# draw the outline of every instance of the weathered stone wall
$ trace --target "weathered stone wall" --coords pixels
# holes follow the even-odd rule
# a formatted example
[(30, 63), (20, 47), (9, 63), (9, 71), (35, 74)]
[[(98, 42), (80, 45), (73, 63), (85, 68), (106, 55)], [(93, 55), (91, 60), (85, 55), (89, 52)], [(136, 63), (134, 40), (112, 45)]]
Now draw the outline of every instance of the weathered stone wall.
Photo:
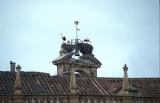
[[(151, 98), (135, 97), (126, 97), (112, 96), (106, 97), (102, 96), (104, 97), (98, 96), (79, 96), (78, 99), (78, 103), (160, 103), (160, 99), (158, 98)], [(23, 96), (19, 97), (22, 98), (22, 102), (20, 103), (70, 103), (69, 100), (70, 102), (70, 98), (67, 94), (67, 96)], [(0, 103), (17, 103), (15, 99), (16, 99), (16, 96), (0, 96)]]

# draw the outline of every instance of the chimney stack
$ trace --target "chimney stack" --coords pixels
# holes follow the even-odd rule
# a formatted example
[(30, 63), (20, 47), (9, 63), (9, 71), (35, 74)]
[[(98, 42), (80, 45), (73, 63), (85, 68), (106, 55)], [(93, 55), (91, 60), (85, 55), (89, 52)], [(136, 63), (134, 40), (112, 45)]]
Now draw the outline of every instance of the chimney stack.
[(11, 72), (15, 72), (16, 65), (17, 64), (11, 61), (10, 62), (10, 70)]

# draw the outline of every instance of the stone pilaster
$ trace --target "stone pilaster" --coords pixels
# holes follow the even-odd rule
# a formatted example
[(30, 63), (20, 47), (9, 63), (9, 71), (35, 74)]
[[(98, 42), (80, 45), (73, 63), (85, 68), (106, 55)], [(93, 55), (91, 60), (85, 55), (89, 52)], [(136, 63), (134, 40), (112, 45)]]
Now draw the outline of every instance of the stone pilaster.
[(73, 63), (71, 66), (71, 72), (70, 85), (70, 94), (75, 94), (73, 95), (77, 94), (77, 87), (76, 82), (75, 71), (75, 67)]
[(77, 93), (77, 87), (75, 73), (75, 66), (73, 63), (71, 66), (71, 72), (70, 85), (70, 94), (69, 103), (79, 103)]
[(123, 99), (123, 103), (135, 103), (133, 97), (129, 96), (124, 96)]

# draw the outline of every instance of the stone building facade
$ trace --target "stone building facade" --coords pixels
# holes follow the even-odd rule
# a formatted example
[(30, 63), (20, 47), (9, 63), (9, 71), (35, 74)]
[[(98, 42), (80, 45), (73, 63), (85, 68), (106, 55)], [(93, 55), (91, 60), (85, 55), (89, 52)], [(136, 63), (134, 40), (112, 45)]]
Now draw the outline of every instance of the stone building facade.
[(15, 64), (14, 62), (10, 62), (10, 66), (11, 70), (9, 71), (0, 71), (0, 103), (160, 103), (160, 78), (129, 78), (127, 73), (128, 69), (127, 65), (123, 66), (124, 76), (120, 78), (97, 77), (97, 69), (101, 67), (101, 62), (96, 58), (92, 52), (93, 48), (88, 38), (82, 41), (77, 38), (76, 37), (75, 42), (70, 41), (68, 42), (64, 41), (67, 40), (63, 37), (64, 42), (62, 43), (59, 57), (53, 60), (52, 63), (57, 66), (57, 75), (53, 76), (47, 73), (22, 71), (20, 66)]

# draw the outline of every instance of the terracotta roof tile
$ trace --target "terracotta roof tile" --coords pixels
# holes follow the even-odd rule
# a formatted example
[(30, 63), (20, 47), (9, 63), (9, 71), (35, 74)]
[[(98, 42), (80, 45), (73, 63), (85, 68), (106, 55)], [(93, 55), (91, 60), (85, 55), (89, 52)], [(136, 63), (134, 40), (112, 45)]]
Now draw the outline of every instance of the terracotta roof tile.
[[(47, 73), (33, 72), (21, 72), (22, 82), (22, 91), (24, 95), (67, 95), (69, 92), (69, 82), (70, 78), (58, 76), (51, 76)], [(114, 93), (117, 93), (122, 87), (122, 78), (90, 78), (92, 79), (86, 78), (77, 78), (77, 82), (78, 94), (81, 95), (117, 95)], [(138, 89), (141, 96), (146, 97), (160, 97), (160, 78), (131, 78), (129, 79), (133, 86)], [(14, 85), (15, 77), (16, 73), (12, 72), (4, 72), (0, 71), (0, 95), (13, 95), (14, 89)]]

